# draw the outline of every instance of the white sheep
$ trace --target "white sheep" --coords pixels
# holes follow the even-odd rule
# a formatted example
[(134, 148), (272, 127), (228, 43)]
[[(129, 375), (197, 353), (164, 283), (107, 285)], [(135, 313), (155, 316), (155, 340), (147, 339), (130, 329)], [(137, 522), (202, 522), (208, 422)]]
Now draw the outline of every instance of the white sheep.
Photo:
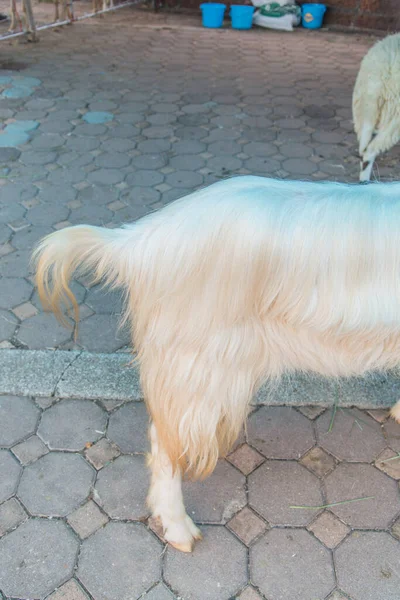
[(377, 156), (393, 147), (400, 139), (400, 34), (395, 34), (387, 37), (377, 43), (371, 48), (363, 59), (356, 81), (353, 94), (353, 121), (359, 144), (359, 152), (361, 160), (360, 173), (360, 181), (365, 182), (370, 180), (373, 165)]

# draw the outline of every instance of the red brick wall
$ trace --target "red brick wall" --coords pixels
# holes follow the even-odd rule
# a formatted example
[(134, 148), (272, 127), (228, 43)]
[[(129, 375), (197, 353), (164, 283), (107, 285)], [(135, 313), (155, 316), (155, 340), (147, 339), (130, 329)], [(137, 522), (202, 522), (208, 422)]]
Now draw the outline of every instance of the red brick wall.
[[(390, 32), (391, 31), (400, 31), (400, 0), (322, 0), (329, 7), (324, 20), (325, 25), (333, 25), (353, 29), (373, 29)], [(180, 3), (180, 6), (187, 8), (198, 8), (202, 1), (208, 0), (169, 0), (170, 5), (176, 1)], [(220, 0), (230, 4), (250, 4), (251, 0)], [(295, 0), (300, 4), (314, 1), (312, 0)], [(321, 0), (313, 0), (318, 3)]]
[[(336, 25), (350, 28), (367, 29), (377, 29), (383, 31), (396, 31), (400, 30), (400, 0), (326, 0), (324, 3), (329, 7), (325, 17), (324, 23), (328, 25)], [(307, 3), (307, 0), (297, 0), (299, 4)]]

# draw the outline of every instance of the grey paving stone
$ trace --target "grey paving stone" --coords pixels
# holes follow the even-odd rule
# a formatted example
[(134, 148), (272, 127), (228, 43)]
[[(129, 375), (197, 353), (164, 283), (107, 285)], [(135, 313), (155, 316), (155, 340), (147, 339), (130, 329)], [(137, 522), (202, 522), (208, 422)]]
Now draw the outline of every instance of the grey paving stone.
[(335, 552), (335, 560), (339, 586), (354, 599), (375, 600), (379, 598), (385, 598), (385, 600), (398, 600), (398, 578), (396, 565), (400, 563), (400, 544), (386, 533), (372, 532), (354, 532)]
[(264, 176), (272, 176), (281, 168), (281, 164), (277, 160), (270, 158), (255, 157), (244, 161), (245, 168), (249, 170), (253, 174)]
[[(225, 600), (232, 597), (247, 583), (246, 549), (226, 528), (219, 526), (206, 526), (202, 528), (203, 540), (195, 546), (193, 554), (189, 558), (185, 554), (168, 547), (165, 558), (164, 575), (165, 580), (178, 595), (188, 600)], [(211, 555), (214, 559), (209, 561)]]
[(121, 171), (117, 169), (108, 168), (106, 169), (98, 169), (88, 174), (87, 178), (89, 182), (94, 184), (109, 185), (113, 185), (118, 183), (124, 180), (125, 176)]
[(183, 127), (178, 127), (175, 131), (175, 136), (182, 140), (201, 140), (208, 135), (208, 131), (199, 127), (181, 126)]
[[(86, 293), (86, 289), (81, 284), (76, 281), (71, 281), (70, 288), (74, 295), (78, 303), (78, 304), (82, 304), (85, 298)], [(43, 308), (37, 291), (36, 289), (31, 299), (32, 304), (40, 310)]]
[(241, 474), (232, 466), (224, 460), (220, 460), (215, 470), (210, 477), (203, 481), (191, 483), (183, 483), (183, 489), (186, 508), (188, 513), (196, 522), (217, 523), (226, 523), (236, 513), (245, 506), (246, 502), (245, 485), (245, 477)]
[(132, 164), (135, 168), (140, 169), (156, 170), (165, 167), (167, 163), (167, 159), (165, 154), (162, 153), (158, 154), (141, 154), (136, 157), (132, 160)]
[(85, 320), (80, 324), (78, 336), (78, 343), (83, 346), (86, 350), (93, 352), (113, 352), (123, 346), (128, 344), (130, 340), (129, 333), (125, 330), (119, 330), (119, 316), (95, 314)]
[(0, 341), (7, 340), (13, 337), (15, 331), (17, 326), (18, 322), (13, 314), (8, 311), (4, 310), (0, 310)]
[(220, 157), (214, 157), (207, 160), (207, 166), (214, 172), (218, 173), (222, 175), (228, 175), (236, 171), (242, 167), (242, 161), (238, 158), (227, 156), (222, 156)]
[(94, 471), (80, 455), (55, 452), (51, 452), (25, 468), (18, 489), (18, 496), (31, 514), (45, 516), (66, 516), (84, 501), (89, 494), (91, 486), (94, 480)]
[(17, 232), (13, 237), (13, 245), (16, 249), (25, 250), (32, 250), (38, 243), (40, 239), (41, 239), (53, 231), (52, 226), (51, 228), (50, 224), (47, 226), (30, 226), (22, 230)]
[[(66, 219), (66, 216), (60, 218), (60, 213), (62, 210), (66, 211), (66, 206), (68, 202), (74, 200), (77, 194), (76, 190), (72, 187), (50, 184), (46, 182), (46, 185), (42, 184), (38, 194), (38, 199), (42, 202), (42, 206), (47, 206), (52, 212), (52, 219), (49, 221), (53, 223)], [(39, 219), (46, 218), (42, 213), (43, 207), (41, 211), (37, 211), (40, 215)], [(34, 216), (34, 221), (29, 221), (35, 224), (41, 224), (41, 221), (37, 222), (37, 220)], [(57, 199), (57, 204), (55, 204), (55, 199)], [(47, 224), (45, 220), (43, 224)]]
[(147, 593), (144, 597), (147, 600), (173, 600), (175, 597), (170, 591), (164, 584), (160, 582)]
[(273, 600), (282, 599), (301, 600), (319, 598), (325, 598), (333, 588), (335, 584), (335, 580), (332, 561), (329, 551), (322, 546), (313, 536), (304, 530), (288, 529), (272, 529), (256, 542), (250, 551), (250, 567), (251, 579), (260, 589), (264, 596)]
[(140, 597), (144, 592), (160, 579), (161, 571), (160, 558), (161, 546), (142, 524), (136, 523), (124, 523), (112, 522), (83, 542), (79, 560), (77, 575), (88, 591), (98, 600), (129, 600)]
[(55, 348), (70, 339), (72, 334), (72, 330), (67, 329), (57, 322), (53, 315), (47, 314), (38, 314), (22, 322), (17, 335), (18, 340), (32, 349), (51, 348)]
[(112, 291), (105, 289), (100, 286), (95, 286), (90, 288), (84, 302), (98, 314), (121, 314), (123, 310), (121, 293), (116, 291)]
[(103, 438), (95, 444), (88, 448), (85, 452), (86, 459), (98, 470), (102, 468), (113, 459), (119, 456), (120, 452), (117, 446), (105, 438)]
[[(121, 200), (127, 204), (132, 206), (139, 210), (139, 208), (144, 206), (146, 207), (153, 204), (159, 200), (161, 196), (160, 192), (150, 187), (139, 187), (135, 186), (132, 190), (128, 190), (121, 193)], [(139, 212), (139, 216), (144, 216), (148, 211), (147, 207), (145, 211)]]
[(203, 178), (200, 174), (195, 172), (182, 170), (179, 170), (174, 172), (167, 175), (165, 180), (167, 184), (173, 187), (180, 188), (195, 188), (199, 186), (203, 183)]
[(108, 518), (105, 516), (94, 502), (91, 500), (79, 508), (67, 517), (68, 522), (81, 539), (85, 539), (91, 535), (101, 527), (102, 527), (108, 522)]
[(109, 222), (112, 217), (112, 213), (109, 209), (104, 206), (97, 206), (94, 204), (85, 203), (84, 205), (78, 208), (71, 210), (70, 214), (68, 219), (70, 223), (75, 224), (82, 224), (89, 223), (92, 225), (104, 226), (104, 224)]
[(142, 142), (138, 143), (137, 148), (139, 151), (145, 154), (150, 153), (156, 153), (168, 151), (171, 147), (171, 144), (169, 140), (163, 139), (152, 139), (150, 140), (146, 140)]
[(30, 143), (31, 147), (39, 150), (44, 149), (49, 149), (58, 148), (64, 145), (65, 141), (64, 137), (56, 133), (46, 133), (42, 134), (38, 133), (33, 139)]
[(105, 511), (111, 518), (120, 519), (140, 520), (147, 516), (148, 512), (146, 504), (146, 497), (149, 481), (149, 475), (144, 456), (120, 456), (113, 463), (106, 466), (99, 472), (95, 488), (95, 497), (96, 501)]
[(107, 435), (110, 440), (116, 444), (123, 453), (148, 452), (150, 447), (148, 436), (149, 417), (144, 402), (131, 402), (121, 407), (111, 415), (107, 431)]
[(47, 226), (68, 219), (69, 209), (60, 202), (61, 198), (54, 195), (51, 203), (44, 202), (33, 208), (28, 211), (26, 217), (29, 223), (38, 226)]
[(21, 505), (15, 498), (11, 498), (11, 499), (1, 504), (0, 505), (0, 537), (9, 531), (15, 528), (28, 518), (26, 513)]
[(89, 400), (63, 400), (52, 406), (43, 413), (38, 430), (38, 434), (51, 450), (59, 450), (80, 451), (89, 443), (93, 443), (99, 439), (104, 435), (106, 426), (106, 413), (98, 406), (93, 402)]
[(69, 364), (76, 358), (76, 354), (68, 352), (24, 351), (25, 350), (10, 352), (7, 350), (0, 350), (0, 360), (2, 367), (0, 371), (0, 389), (6, 394), (25, 396), (43, 396), (47, 397), (51, 396), (62, 375), (66, 370)]
[(12, 448), (13, 453), (18, 459), (22, 465), (26, 465), (36, 460), (42, 456), (48, 453), (48, 450), (38, 436), (33, 435), (25, 441), (18, 444)]
[(276, 461), (268, 460), (249, 476), (249, 504), (270, 523), (276, 525), (303, 526), (311, 522), (315, 517), (317, 511), (290, 508), (294, 506), (319, 506), (323, 504), (323, 498), (320, 483), (316, 477), (296, 462), (288, 461)]
[(9, 499), (15, 492), (21, 472), (21, 468), (14, 457), (6, 450), (0, 450), (0, 503), (1, 503)]
[(205, 163), (204, 159), (197, 155), (176, 155), (169, 161), (169, 165), (174, 168), (187, 171), (195, 171), (203, 167), (204, 167)]
[(106, 168), (115, 168), (117, 169), (129, 165), (130, 161), (130, 157), (120, 152), (110, 152), (101, 154), (95, 159), (95, 163), (97, 167)]
[(22, 524), (19, 528), (0, 540), (0, 552), (3, 558), (0, 564), (0, 579), (3, 591), (7, 596), (17, 598), (43, 598), (72, 575), (78, 546), (78, 542), (72, 533), (63, 522), (40, 519), (34, 519)]
[(341, 520), (353, 527), (362, 529), (369, 528), (385, 529), (400, 509), (400, 501), (396, 482), (370, 465), (362, 464), (351, 464), (341, 463), (325, 480), (327, 498), (328, 504), (345, 500), (364, 498), (368, 499), (332, 507), (332, 512), (338, 516)]
[(257, 156), (264, 157), (272, 155), (277, 152), (277, 147), (273, 144), (269, 143), (255, 142), (251, 142), (243, 146), (243, 151), (250, 156)]
[(18, 160), (21, 154), (21, 151), (16, 148), (8, 147), (3, 147), (1, 148), (0, 149), (0, 163), (6, 163)]
[(75, 136), (71, 135), (66, 142), (65, 147), (70, 150), (75, 150), (81, 152), (89, 152), (96, 149), (100, 146), (100, 142), (97, 138), (93, 137), (85, 136)]
[(60, 121), (53, 120), (45, 122), (41, 122), (39, 131), (42, 135), (43, 133), (58, 134), (65, 134), (71, 132), (75, 127), (70, 121), (66, 120), (58, 120)]
[(331, 411), (328, 411), (316, 420), (316, 427), (319, 444), (326, 450), (338, 458), (343, 460), (370, 462), (375, 459), (380, 452), (386, 447), (387, 443), (383, 435), (380, 425), (369, 416), (357, 409), (346, 409), (340, 408), (336, 413), (331, 431), (328, 432), (332, 415)]
[(67, 168), (58, 168), (50, 172), (47, 178), (47, 182), (66, 186), (77, 184), (85, 181), (87, 175), (86, 171), (82, 169), (82, 165), (77, 166), (69, 164)]
[(392, 419), (389, 419), (384, 425), (385, 434), (389, 445), (395, 452), (400, 452), (400, 425)]
[(292, 408), (286, 407), (263, 407), (251, 415), (248, 424), (248, 438), (249, 442), (268, 458), (289, 459), (297, 459), (313, 446), (315, 441), (311, 422)]
[(145, 187), (147, 186), (151, 187), (160, 183), (163, 181), (164, 177), (162, 174), (155, 170), (153, 171), (145, 169), (142, 169), (130, 174), (126, 179), (127, 184), (130, 186), (134, 186)]
[(117, 138), (113, 139), (108, 139), (102, 143), (101, 149), (103, 149), (107, 152), (116, 152), (123, 153), (128, 152), (136, 147), (136, 141), (129, 139)]
[(9, 448), (34, 432), (36, 428), (39, 418), (39, 411), (31, 399), (23, 397), (9, 396), (0, 396), (0, 421), (1, 425), (0, 436), (0, 446)]
[(205, 152), (207, 147), (205, 143), (194, 140), (184, 140), (176, 142), (172, 145), (172, 150), (175, 154), (179, 155), (200, 154), (201, 152)]

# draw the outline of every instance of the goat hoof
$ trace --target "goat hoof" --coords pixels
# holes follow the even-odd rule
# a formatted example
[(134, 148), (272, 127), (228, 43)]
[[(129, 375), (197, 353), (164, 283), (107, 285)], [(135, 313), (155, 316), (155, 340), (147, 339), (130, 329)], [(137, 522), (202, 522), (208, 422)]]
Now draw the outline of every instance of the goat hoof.
[(400, 401), (399, 401), (391, 408), (390, 413), (390, 415), (396, 422), (400, 424)]

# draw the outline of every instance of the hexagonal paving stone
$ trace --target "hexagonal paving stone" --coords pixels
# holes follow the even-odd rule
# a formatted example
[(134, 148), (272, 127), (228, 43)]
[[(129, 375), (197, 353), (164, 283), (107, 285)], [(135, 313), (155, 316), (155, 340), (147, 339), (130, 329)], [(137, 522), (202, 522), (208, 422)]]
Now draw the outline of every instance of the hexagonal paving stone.
[(86, 296), (85, 303), (98, 314), (122, 314), (122, 294), (118, 291), (112, 291), (105, 289), (100, 286), (94, 286), (89, 289)]
[(337, 515), (341, 520), (353, 527), (360, 528), (386, 528), (390, 522), (400, 510), (400, 500), (396, 482), (370, 465), (362, 464), (349, 464), (343, 463), (337, 467), (333, 473), (327, 476), (325, 481), (328, 503), (340, 502), (346, 500), (368, 497), (373, 498), (331, 507), (331, 511)]
[(389, 419), (385, 424), (384, 427), (387, 438), (388, 443), (391, 448), (396, 452), (400, 452), (400, 424), (393, 419)]
[(0, 396), (0, 421), (1, 425), (0, 436), (0, 446), (7, 447), (11, 447), (26, 437), (34, 433), (39, 417), (40, 412), (31, 399), (23, 397), (9, 396)]
[(239, 473), (236, 469), (224, 460), (220, 460), (215, 470), (212, 475), (203, 481), (183, 484), (183, 490), (186, 508), (189, 515), (196, 521), (212, 523), (225, 523), (246, 504), (245, 483), (245, 477)]
[(248, 424), (248, 435), (249, 443), (256, 447), (262, 453), (269, 458), (290, 459), (297, 459), (313, 446), (315, 442), (311, 423), (308, 419), (292, 408), (286, 407), (263, 407), (250, 416)]
[(149, 474), (144, 456), (121, 456), (112, 463), (106, 466), (99, 472), (95, 488), (96, 500), (107, 513), (110, 517), (120, 519), (133, 519), (138, 520), (144, 517), (149, 513), (146, 504), (146, 499), (149, 483)]
[(0, 540), (0, 554), (3, 558), (0, 562), (0, 579), (2, 590), (7, 596), (17, 598), (43, 598), (72, 575), (78, 547), (78, 542), (73, 534), (63, 522), (40, 519), (32, 519), (22, 524), (19, 528)]
[(175, 597), (170, 591), (164, 584), (160, 582), (148, 592), (145, 596), (145, 600), (174, 600)]
[(19, 341), (26, 345), (31, 349), (55, 348), (70, 339), (72, 335), (72, 330), (67, 329), (58, 322), (53, 315), (42, 313), (29, 318), (22, 322), (17, 336)]
[(64, 400), (54, 405), (44, 412), (38, 430), (38, 434), (49, 447), (50, 449), (63, 450), (78, 451), (83, 449), (87, 443), (93, 443), (103, 436), (105, 432), (107, 418), (104, 410), (103, 410), (93, 402), (88, 400)]
[(335, 561), (339, 586), (355, 600), (399, 600), (399, 579), (398, 566), (400, 562), (400, 544), (387, 533), (375, 532), (354, 532), (335, 552)]
[(107, 432), (108, 438), (116, 444), (123, 453), (144, 452), (149, 451), (150, 446), (147, 432), (149, 424), (149, 417), (144, 402), (130, 402), (120, 408), (111, 415)]
[(87, 498), (94, 480), (94, 471), (80, 455), (53, 452), (46, 455), (24, 469), (18, 489), (18, 496), (31, 514), (50, 516), (65, 516), (75, 509)]
[(232, 597), (247, 583), (247, 563), (245, 547), (225, 528), (221, 526), (206, 526), (201, 529), (204, 536), (203, 540), (195, 545), (194, 552), (189, 556), (168, 547), (165, 559), (164, 576), (165, 580), (178, 595), (188, 600), (226, 600)]
[(27, 514), (21, 505), (16, 498), (12, 498), (7, 501), (1, 504), (0, 505), (0, 537), (12, 529), (15, 529), (20, 523), (28, 518)]
[(83, 346), (86, 350), (94, 352), (112, 352), (128, 344), (130, 340), (129, 333), (125, 330), (119, 330), (119, 317), (108, 314), (94, 314), (80, 323), (78, 335), (78, 343)]
[(384, 438), (379, 424), (373, 419), (363, 412), (357, 409), (345, 409), (339, 408), (336, 413), (331, 431), (328, 433), (332, 414), (329, 410), (316, 420), (317, 434), (320, 446), (341, 460), (370, 462), (386, 447), (387, 443)]
[(290, 461), (267, 461), (249, 476), (249, 504), (271, 524), (299, 526), (304, 526), (314, 519), (317, 511), (291, 508), (289, 506), (319, 506), (323, 504), (321, 489), (319, 480), (298, 463)]
[(124, 523), (112, 522), (83, 542), (79, 558), (77, 576), (89, 592), (98, 600), (130, 600), (138, 598), (149, 588), (160, 579), (161, 571), (160, 557), (161, 553), (161, 547), (152, 534), (147, 531), (144, 525), (137, 523)]
[(16, 318), (13, 314), (8, 311), (0, 309), (0, 341), (7, 340), (13, 337), (17, 326), (18, 322)]
[(20, 475), (21, 469), (17, 462), (7, 450), (0, 450), (0, 503), (5, 501), (13, 495), (16, 489)]
[(22, 278), (11, 277), (13, 278), (5, 278), (2, 280), (2, 284), (0, 288), (0, 307), (6, 309), (12, 308), (21, 304), (29, 300), (33, 290), (32, 285)]
[(333, 589), (335, 582), (332, 560), (329, 551), (325, 548), (310, 534), (304, 530), (274, 529), (265, 534), (250, 550), (250, 562), (251, 580), (257, 585), (268, 600), (299, 600), (323, 598)]

